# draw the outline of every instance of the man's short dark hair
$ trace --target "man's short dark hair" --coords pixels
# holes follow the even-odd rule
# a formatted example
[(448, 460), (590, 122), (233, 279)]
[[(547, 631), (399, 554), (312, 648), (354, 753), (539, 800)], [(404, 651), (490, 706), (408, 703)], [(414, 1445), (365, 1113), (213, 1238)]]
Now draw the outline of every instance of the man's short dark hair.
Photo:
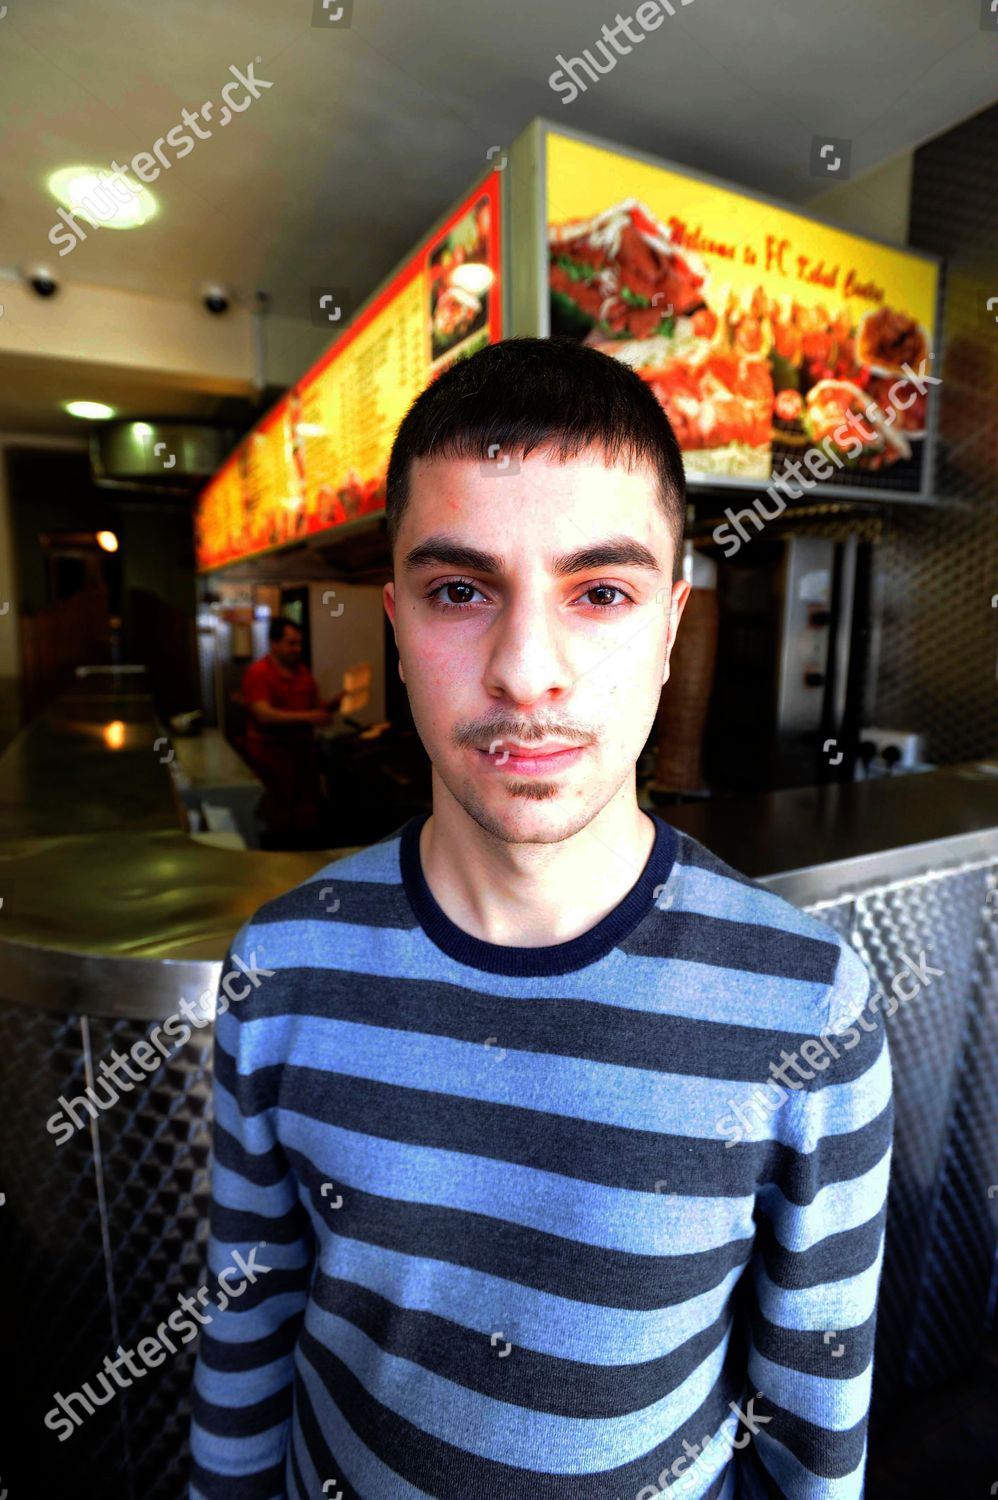
[(300, 633), (301, 628), (295, 621), (288, 617), (279, 615), (272, 618), (269, 625), (268, 636), (270, 644), (282, 641), (286, 631), (289, 627)]
[(682, 541), (686, 507), (686, 484), (681, 452), (669, 420), (648, 384), (623, 362), (565, 336), (547, 339), (522, 337), (498, 342), (451, 366), (418, 396), (400, 425), (389, 460), (386, 499), (386, 523), (393, 553), (409, 497), (412, 461), (430, 458), (467, 458), (489, 461), (500, 455), (525, 456), (536, 450), (550, 449), (564, 462), (591, 447), (602, 449), (609, 465), (622, 459), (629, 464), (647, 463), (658, 476), (660, 501), (669, 524), (674, 548), (673, 582), (681, 576)]

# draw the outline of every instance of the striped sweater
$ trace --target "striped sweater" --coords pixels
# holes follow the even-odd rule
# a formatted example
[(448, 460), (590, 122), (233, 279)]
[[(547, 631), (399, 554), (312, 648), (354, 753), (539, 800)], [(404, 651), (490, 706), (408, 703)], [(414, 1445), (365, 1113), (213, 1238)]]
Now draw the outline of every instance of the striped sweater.
[(235, 936), (228, 957), (266, 972), (236, 1004), (219, 998), (215, 1027), (214, 1139), (209, 1270), (215, 1275), (254, 1250), (267, 1269), (202, 1330), (194, 1376), (190, 1500), (420, 1500), (628, 1500), (766, 1497), (848, 1500), (861, 1497), (893, 1116), (890, 1066), (882, 1023), (866, 1020), (871, 979), (856, 953), (835, 933), (655, 816), (656, 842), (636, 885), (612, 912), (577, 939), (538, 949), (491, 944), (463, 932), (436, 903), (419, 864), (421, 816), (261, 907)]

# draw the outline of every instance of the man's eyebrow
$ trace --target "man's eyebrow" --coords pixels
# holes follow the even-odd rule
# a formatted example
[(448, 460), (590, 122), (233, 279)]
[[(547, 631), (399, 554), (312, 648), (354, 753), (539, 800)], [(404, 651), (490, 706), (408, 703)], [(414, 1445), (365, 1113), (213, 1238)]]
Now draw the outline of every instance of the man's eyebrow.
[[(660, 563), (651, 550), (637, 539), (622, 535), (618, 535), (588, 544), (552, 558), (552, 570), (555, 576), (563, 577), (586, 571), (616, 566), (631, 566), (661, 572)], [(402, 560), (402, 567), (409, 572), (431, 565), (443, 565), (491, 575), (501, 575), (505, 568), (505, 559), (500, 555), (475, 548), (445, 534), (439, 534), (430, 537), (410, 550)]]

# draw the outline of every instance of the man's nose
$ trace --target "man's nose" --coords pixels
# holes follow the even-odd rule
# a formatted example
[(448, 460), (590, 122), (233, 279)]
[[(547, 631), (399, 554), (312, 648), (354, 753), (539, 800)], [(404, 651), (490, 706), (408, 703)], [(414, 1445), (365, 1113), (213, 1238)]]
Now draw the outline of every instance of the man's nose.
[(496, 624), (492, 647), (486, 667), (486, 685), (490, 691), (499, 690), (513, 702), (523, 704), (536, 701), (552, 691), (565, 692), (572, 686), (575, 679), (563, 637), (563, 629), (551, 607), (526, 599), (507, 605)]

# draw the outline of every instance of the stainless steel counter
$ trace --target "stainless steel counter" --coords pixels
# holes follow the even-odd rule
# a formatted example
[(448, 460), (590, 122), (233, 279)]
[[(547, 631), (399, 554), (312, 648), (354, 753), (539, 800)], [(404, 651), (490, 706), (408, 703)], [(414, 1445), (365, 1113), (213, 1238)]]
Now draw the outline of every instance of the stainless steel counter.
[(17, 735), (0, 760), (0, 996), (13, 1003), (101, 1016), (159, 1017), (175, 1011), (179, 994), (195, 995), (216, 984), (229, 939), (260, 904), (305, 879), (340, 851), (284, 853), (212, 848), (189, 837), (185, 810), (170, 773), (170, 743), (147, 695), (84, 685), (60, 698)]
[(666, 820), (699, 840), (735, 868), (802, 906), (869, 884), (960, 861), (994, 857), (998, 827), (998, 761), (991, 760), (866, 781), (787, 789), (750, 796), (721, 797), (705, 802), (661, 809)]

